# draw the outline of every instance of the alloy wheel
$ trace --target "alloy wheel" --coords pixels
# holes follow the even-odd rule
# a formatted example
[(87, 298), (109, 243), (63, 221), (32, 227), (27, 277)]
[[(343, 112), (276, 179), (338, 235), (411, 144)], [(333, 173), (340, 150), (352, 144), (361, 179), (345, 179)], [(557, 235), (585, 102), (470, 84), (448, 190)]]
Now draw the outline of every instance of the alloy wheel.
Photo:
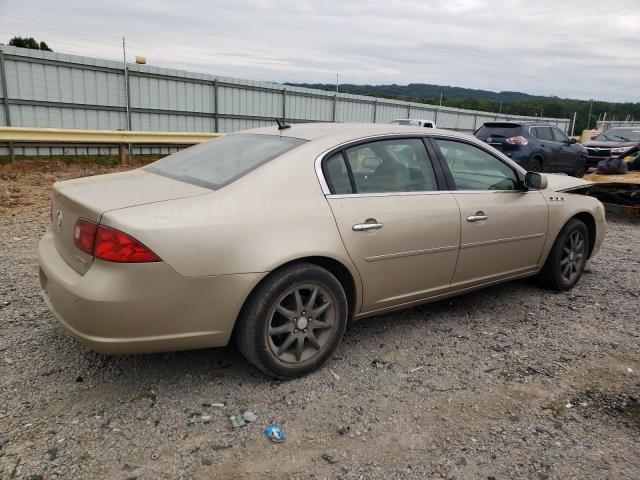
[(585, 251), (585, 244), (583, 236), (580, 231), (574, 230), (567, 237), (563, 246), (563, 252), (560, 264), (560, 275), (563, 281), (569, 283), (573, 283), (580, 274), (582, 269)]
[(267, 328), (268, 344), (273, 354), (281, 361), (285, 363), (299, 363), (307, 361), (319, 354), (324, 348), (330, 339), (334, 328), (337, 313), (335, 300), (325, 288), (318, 284), (312, 283), (306, 283), (294, 286), (281, 296), (271, 311)]

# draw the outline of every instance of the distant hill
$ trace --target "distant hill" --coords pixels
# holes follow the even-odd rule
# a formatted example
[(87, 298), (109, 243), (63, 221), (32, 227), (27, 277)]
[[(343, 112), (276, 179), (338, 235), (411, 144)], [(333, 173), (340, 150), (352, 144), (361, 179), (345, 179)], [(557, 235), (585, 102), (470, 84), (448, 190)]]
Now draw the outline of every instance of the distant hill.
[[(406, 85), (369, 85), (339, 84), (339, 91), (345, 93), (375, 96), (387, 98), (399, 98), (406, 99), (410, 98), (439, 99), (441, 92), (443, 97), (449, 100), (474, 99), (493, 101), (517, 101), (547, 98), (549, 97), (530, 95), (525, 93), (508, 91), (498, 92), (484, 90), (429, 84), (413, 83)], [(305, 87), (331, 91), (335, 91), (335, 84), (289, 84)]]
[[(422, 103), (439, 104), (442, 93), (442, 104), (446, 106), (492, 112), (499, 112), (515, 115), (540, 116), (558, 118), (573, 118), (574, 112), (577, 112), (575, 133), (580, 132), (588, 126), (594, 127), (598, 118), (607, 112), (607, 119), (623, 120), (627, 117), (640, 120), (640, 103), (619, 103), (594, 101), (591, 110), (591, 118), (589, 122), (590, 101), (561, 98), (554, 96), (543, 96), (511, 91), (497, 92), (459, 87), (417, 83), (405, 85), (369, 85), (339, 84), (339, 92)], [(336, 84), (310, 84), (288, 83), (288, 85), (319, 89), (329, 91), (335, 91)]]

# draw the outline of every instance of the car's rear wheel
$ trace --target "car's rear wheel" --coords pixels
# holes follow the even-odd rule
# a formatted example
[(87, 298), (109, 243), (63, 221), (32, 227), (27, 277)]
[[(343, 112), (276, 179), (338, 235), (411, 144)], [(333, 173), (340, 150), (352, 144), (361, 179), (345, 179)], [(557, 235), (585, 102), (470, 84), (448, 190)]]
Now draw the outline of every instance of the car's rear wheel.
[(316, 369), (326, 361), (338, 346), (346, 327), (348, 312), (346, 295), (339, 281), (328, 271), (316, 265), (305, 263), (298, 263), (274, 272), (252, 293), (239, 318), (235, 336), (238, 347), (249, 362), (268, 375), (279, 378), (290, 378), (304, 375)]
[(574, 167), (570, 173), (570, 175), (577, 178), (581, 178), (584, 176), (586, 169), (586, 163), (584, 158), (578, 158), (574, 166)]
[(587, 227), (583, 222), (577, 219), (571, 219), (561, 230), (553, 245), (546, 262), (539, 276), (541, 283), (548, 288), (559, 291), (569, 290), (574, 287), (581, 277), (587, 259), (589, 240)]
[(542, 172), (543, 171), (543, 167), (542, 160), (537, 157), (530, 160), (529, 165), (528, 171), (538, 172)]

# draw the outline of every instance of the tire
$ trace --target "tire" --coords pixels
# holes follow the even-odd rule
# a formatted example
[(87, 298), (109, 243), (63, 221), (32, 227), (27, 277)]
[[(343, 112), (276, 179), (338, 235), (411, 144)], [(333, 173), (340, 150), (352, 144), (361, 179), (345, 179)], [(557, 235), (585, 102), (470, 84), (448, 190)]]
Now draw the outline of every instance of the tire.
[(344, 333), (348, 317), (348, 305), (346, 295), (339, 281), (328, 271), (316, 265), (305, 263), (297, 263), (274, 272), (252, 292), (238, 319), (235, 332), (236, 343), (247, 361), (269, 376), (284, 379), (303, 376), (320, 367), (335, 351)]
[(584, 158), (579, 158), (576, 162), (573, 169), (572, 170), (569, 174), (569, 175), (577, 178), (581, 178), (584, 176), (586, 169), (586, 163)]
[(578, 219), (571, 219), (561, 230), (554, 243), (543, 268), (538, 276), (540, 283), (547, 288), (558, 291), (564, 291), (569, 290), (575, 286), (581, 277), (586, 261), (588, 253), (588, 246), (590, 241), (586, 225)]
[(540, 174), (543, 170), (543, 164), (541, 159), (537, 157), (534, 158), (529, 161), (529, 166), (528, 171), (536, 172), (540, 172)]

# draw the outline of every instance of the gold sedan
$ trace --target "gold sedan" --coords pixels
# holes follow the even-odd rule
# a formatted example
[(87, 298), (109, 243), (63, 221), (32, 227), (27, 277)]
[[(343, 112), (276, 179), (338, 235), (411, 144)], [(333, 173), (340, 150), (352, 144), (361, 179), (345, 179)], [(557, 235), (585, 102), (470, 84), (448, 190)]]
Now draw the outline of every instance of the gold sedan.
[(473, 137), (449, 131), (405, 126), (361, 124), (301, 124), (292, 126), (269, 127), (231, 134), (181, 151), (137, 170), (55, 183), (52, 200), (52, 226), (39, 243), (40, 280), (44, 297), (61, 324), (89, 348), (108, 355), (225, 346), (233, 336), (248, 361), (269, 375), (282, 378), (303, 375), (323, 364), (339, 344), (348, 320), (437, 300), (500, 282), (537, 275), (545, 287), (565, 291), (579, 282), (586, 260), (598, 251), (607, 229), (602, 204), (594, 198), (566, 192), (589, 182), (564, 176), (528, 173), (509, 159)]

